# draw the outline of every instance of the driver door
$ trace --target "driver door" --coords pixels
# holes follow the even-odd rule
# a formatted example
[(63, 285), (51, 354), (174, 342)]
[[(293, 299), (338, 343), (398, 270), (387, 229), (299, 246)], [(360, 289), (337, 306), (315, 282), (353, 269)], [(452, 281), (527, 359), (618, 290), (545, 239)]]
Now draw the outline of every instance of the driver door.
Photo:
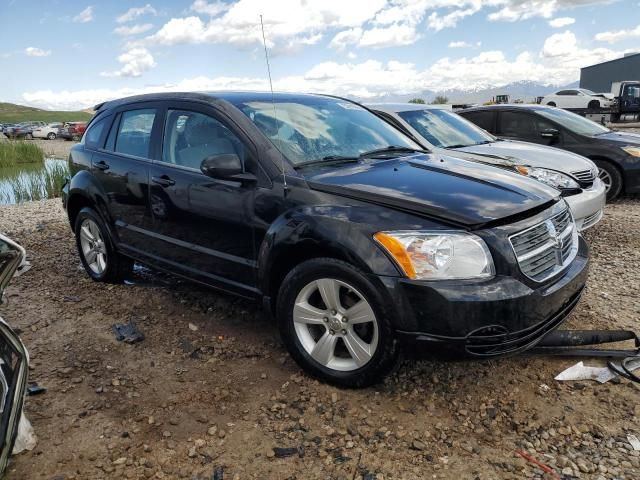
[(253, 203), (256, 185), (234, 181), (214, 179), (201, 173), (200, 167), (203, 160), (214, 155), (237, 154), (245, 166), (252, 158), (248, 142), (233, 130), (232, 126), (212, 108), (200, 105), (176, 102), (169, 105), (165, 115), (163, 149), (161, 159), (153, 162), (150, 168), (149, 200), (153, 229), (150, 241), (154, 246), (145, 250), (154, 252), (155, 259), (171, 269), (205, 283), (241, 294), (251, 294), (255, 289), (255, 254), (252, 225)]

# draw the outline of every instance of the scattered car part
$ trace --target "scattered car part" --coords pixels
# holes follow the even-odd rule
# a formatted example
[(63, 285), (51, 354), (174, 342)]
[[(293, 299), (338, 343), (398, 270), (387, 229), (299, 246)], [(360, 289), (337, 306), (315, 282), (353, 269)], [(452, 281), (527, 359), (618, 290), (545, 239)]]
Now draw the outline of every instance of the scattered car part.
[(117, 341), (123, 341), (126, 343), (132, 344), (143, 341), (145, 337), (143, 333), (138, 329), (134, 321), (130, 320), (127, 324), (113, 324), (112, 329)]
[(33, 396), (41, 394), (46, 392), (46, 388), (39, 385), (35, 382), (29, 384), (27, 388), (27, 395), (29, 396)]
[[(14, 448), (19, 430), (26, 434), (31, 431), (22, 410), (27, 385), (29, 358), (26, 349), (18, 336), (6, 322), (0, 318), (0, 462), (0, 476), (6, 468), (8, 459)], [(25, 256), (25, 252), (23, 248), (8, 238), (0, 234), (0, 302), (4, 291)], [(32, 444), (27, 438), (26, 443)]]

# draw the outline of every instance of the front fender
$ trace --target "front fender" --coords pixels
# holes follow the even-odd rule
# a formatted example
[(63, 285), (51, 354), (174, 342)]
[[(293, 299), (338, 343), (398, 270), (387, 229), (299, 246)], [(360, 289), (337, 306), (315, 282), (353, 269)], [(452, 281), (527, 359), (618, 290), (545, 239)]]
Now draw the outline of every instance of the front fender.
[(366, 274), (390, 276), (399, 276), (400, 273), (395, 265), (371, 237), (376, 230), (363, 218), (358, 218), (358, 208), (347, 206), (303, 206), (285, 212), (273, 222), (265, 235), (258, 252), (258, 281), (263, 292), (269, 292), (270, 273), (278, 270), (278, 264), (282, 262), (289, 263), (291, 254), (295, 251), (298, 257), (301, 249), (305, 250), (303, 258), (311, 258), (321, 256), (330, 256), (341, 259), (355, 266)]

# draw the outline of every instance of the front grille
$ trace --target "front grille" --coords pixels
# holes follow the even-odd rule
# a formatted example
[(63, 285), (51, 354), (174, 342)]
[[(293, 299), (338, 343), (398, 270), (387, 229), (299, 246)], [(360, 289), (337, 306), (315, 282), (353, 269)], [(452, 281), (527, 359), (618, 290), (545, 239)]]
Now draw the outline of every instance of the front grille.
[(539, 224), (511, 236), (510, 240), (520, 268), (525, 275), (535, 281), (541, 282), (557, 274), (569, 265), (577, 253), (578, 245), (577, 231), (569, 209), (565, 209), (564, 211)]
[(582, 184), (588, 184), (589, 186), (594, 183), (595, 177), (595, 172), (591, 169), (586, 170), (576, 171), (570, 173)]

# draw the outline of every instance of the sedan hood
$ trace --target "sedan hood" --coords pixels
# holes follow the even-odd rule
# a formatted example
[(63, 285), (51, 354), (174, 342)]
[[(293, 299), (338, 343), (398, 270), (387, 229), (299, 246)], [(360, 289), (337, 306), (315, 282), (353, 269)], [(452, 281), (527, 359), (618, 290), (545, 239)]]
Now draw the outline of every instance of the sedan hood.
[(567, 173), (585, 170), (593, 168), (593, 163), (588, 159), (582, 156), (552, 147), (519, 141), (505, 140), (485, 144), (463, 147), (455, 150), (490, 157), (497, 157), (506, 160), (510, 160), (516, 164), (521, 164), (536, 167), (553, 169)]
[(557, 191), (538, 182), (502, 169), (494, 168), (448, 156), (435, 154), (431, 155), (415, 155), (387, 160), (363, 161), (354, 166), (340, 167), (325, 167), (306, 176), (309, 186), (313, 189), (373, 202), (443, 220), (450, 224), (467, 228), (476, 228), (490, 222), (500, 221), (549, 204), (560, 195)]
[(613, 142), (618, 142), (622, 145), (619, 146), (630, 145), (640, 145), (640, 134), (632, 133), (628, 132), (612, 131), (607, 133), (596, 136), (592, 138), (598, 139), (602, 139), (609, 140)]

